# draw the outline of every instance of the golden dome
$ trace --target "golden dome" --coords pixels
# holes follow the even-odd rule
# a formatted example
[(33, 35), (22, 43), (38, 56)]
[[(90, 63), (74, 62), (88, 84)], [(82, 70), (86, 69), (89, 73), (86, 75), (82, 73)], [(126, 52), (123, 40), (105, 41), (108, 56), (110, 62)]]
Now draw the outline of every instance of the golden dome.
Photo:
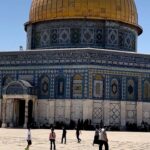
[(61, 19), (82, 19), (86, 18), (89, 19), (106, 20), (110, 20), (117, 21), (129, 24), (134, 26), (137, 28), (139, 35), (142, 31), (142, 30), (138, 25), (138, 18), (137, 11), (134, 0), (32, 0), (32, 3), (30, 11), (30, 16), (29, 23), (34, 23), (42, 21), (52, 20)]

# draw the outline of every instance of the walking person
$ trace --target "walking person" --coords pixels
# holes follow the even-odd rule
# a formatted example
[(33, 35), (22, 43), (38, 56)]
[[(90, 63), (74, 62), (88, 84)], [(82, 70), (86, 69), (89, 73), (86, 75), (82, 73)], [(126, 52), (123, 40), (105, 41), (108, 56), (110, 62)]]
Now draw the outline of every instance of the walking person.
[(27, 148), (26, 146), (25, 150), (29, 150), (30, 145), (32, 145), (31, 135), (31, 131), (29, 127), (27, 133), (27, 139), (26, 137), (27, 143)]
[(103, 144), (105, 146), (105, 150), (109, 150), (108, 140), (106, 130), (103, 128), (102, 128), (99, 135), (99, 150), (102, 150)]
[[(55, 139), (56, 139), (56, 134), (55, 135), (54, 128), (52, 128), (49, 136), (49, 140), (50, 140), (50, 150), (52, 150), (52, 147), (54, 147), (54, 150), (56, 150)], [(53, 145), (53, 146), (52, 146)]]
[(93, 143), (93, 147), (94, 145), (95, 144), (99, 144), (99, 127), (100, 126), (96, 125), (95, 133)]
[(76, 136), (79, 144), (81, 141), (81, 140), (79, 136), (80, 136), (81, 132), (79, 126), (77, 126), (76, 131)]
[(63, 143), (63, 138), (64, 140), (65, 145), (66, 143), (66, 136), (67, 130), (66, 132), (66, 127), (64, 125), (62, 135), (61, 143)]

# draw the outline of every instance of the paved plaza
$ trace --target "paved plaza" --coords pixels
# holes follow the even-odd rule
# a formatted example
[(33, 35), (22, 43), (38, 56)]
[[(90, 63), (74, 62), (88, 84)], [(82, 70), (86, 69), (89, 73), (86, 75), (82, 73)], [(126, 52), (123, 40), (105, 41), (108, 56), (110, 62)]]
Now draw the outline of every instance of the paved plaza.
[[(110, 150), (150, 150), (150, 133), (136, 132), (108, 132), (107, 131), (109, 140)], [(82, 140), (80, 144), (78, 143), (77, 142), (75, 135), (75, 130), (67, 131), (67, 144), (62, 144), (60, 143), (61, 139), (61, 135), (62, 131), (58, 130), (56, 130), (57, 139), (56, 142), (56, 149), (59, 150), (98, 150), (98, 146), (97, 145), (93, 146), (92, 144), (94, 133), (94, 131), (82, 131), (81, 138)], [(24, 129), (0, 129), (0, 150), (24, 150), (26, 146), (26, 132), (28, 132)], [(49, 150), (49, 143), (48, 139), (49, 135), (49, 130), (42, 129), (38, 130), (37, 129), (35, 130), (31, 130), (32, 134), (32, 139), (33, 143), (31, 147), (30, 146), (30, 150)]]

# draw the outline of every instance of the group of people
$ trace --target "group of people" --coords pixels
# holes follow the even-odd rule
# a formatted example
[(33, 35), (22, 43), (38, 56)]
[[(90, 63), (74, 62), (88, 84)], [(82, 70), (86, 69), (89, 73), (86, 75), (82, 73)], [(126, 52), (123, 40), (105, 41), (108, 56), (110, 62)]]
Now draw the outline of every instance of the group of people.
[[(56, 143), (55, 145), (56, 133), (54, 132), (54, 128), (52, 126), (51, 131), (49, 136), (50, 144), (50, 150), (52, 150), (52, 146), (54, 150), (56, 150)], [(62, 136), (61, 141), (62, 145), (63, 143), (66, 144), (66, 136), (67, 132), (65, 127), (63, 127)], [(78, 126), (76, 129), (76, 134), (77, 142), (80, 143), (81, 142), (80, 135), (81, 132)]]
[[(99, 146), (99, 150), (102, 150), (103, 145), (105, 146), (105, 150), (108, 150), (109, 148), (108, 144), (108, 140), (106, 132), (104, 128), (99, 129), (99, 127), (97, 126), (95, 131), (94, 142), (93, 140), (93, 145), (96, 144), (100, 145)], [(56, 133), (54, 131), (54, 126), (53, 128), (52, 126), (51, 131), (49, 135), (50, 146), (50, 150), (52, 150), (52, 149), (56, 150), (56, 146), (55, 142), (56, 138)], [(27, 137), (27, 148), (26, 146), (25, 150), (29, 150), (30, 145), (32, 145), (31, 134), (30, 128), (28, 128)], [(62, 132), (62, 136), (61, 141), (62, 145), (63, 143), (66, 144), (66, 136), (67, 132), (65, 127), (64, 125)], [(76, 134), (77, 142), (80, 143), (81, 141), (80, 135), (81, 133), (80, 129), (77, 125), (76, 130)]]
[(99, 150), (102, 150), (103, 146), (105, 147), (105, 150), (109, 150), (108, 140), (107, 135), (105, 128), (101, 128), (100, 130), (99, 126), (96, 126), (95, 134), (94, 138), (93, 145), (96, 144), (100, 145), (99, 146)]

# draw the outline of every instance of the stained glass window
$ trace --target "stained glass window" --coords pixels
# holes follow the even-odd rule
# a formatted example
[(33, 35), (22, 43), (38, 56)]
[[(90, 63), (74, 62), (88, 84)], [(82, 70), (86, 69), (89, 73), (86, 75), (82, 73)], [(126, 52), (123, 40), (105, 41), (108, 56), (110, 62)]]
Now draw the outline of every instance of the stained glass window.
[(93, 80), (94, 85), (93, 89), (94, 88), (93, 92), (93, 96), (96, 98), (102, 98), (103, 96), (103, 79), (101, 75), (98, 75), (94, 76), (94, 82)]
[(58, 82), (58, 96), (64, 96), (64, 79), (59, 79)]
[(78, 74), (74, 76), (73, 79), (73, 97), (76, 98), (82, 98), (82, 76)]
[(111, 97), (117, 99), (119, 99), (120, 94), (119, 85), (118, 79), (115, 78), (111, 80)]
[(131, 80), (128, 80), (127, 85), (127, 93), (128, 99), (134, 99), (135, 97), (134, 84), (135, 84), (133, 80), (129, 79)]
[(49, 79), (45, 74), (43, 77), (42, 75), (40, 86), (40, 92), (41, 94), (40, 95), (48, 96), (49, 92)]
[(144, 84), (144, 99), (150, 99), (150, 85), (149, 81), (145, 81)]

